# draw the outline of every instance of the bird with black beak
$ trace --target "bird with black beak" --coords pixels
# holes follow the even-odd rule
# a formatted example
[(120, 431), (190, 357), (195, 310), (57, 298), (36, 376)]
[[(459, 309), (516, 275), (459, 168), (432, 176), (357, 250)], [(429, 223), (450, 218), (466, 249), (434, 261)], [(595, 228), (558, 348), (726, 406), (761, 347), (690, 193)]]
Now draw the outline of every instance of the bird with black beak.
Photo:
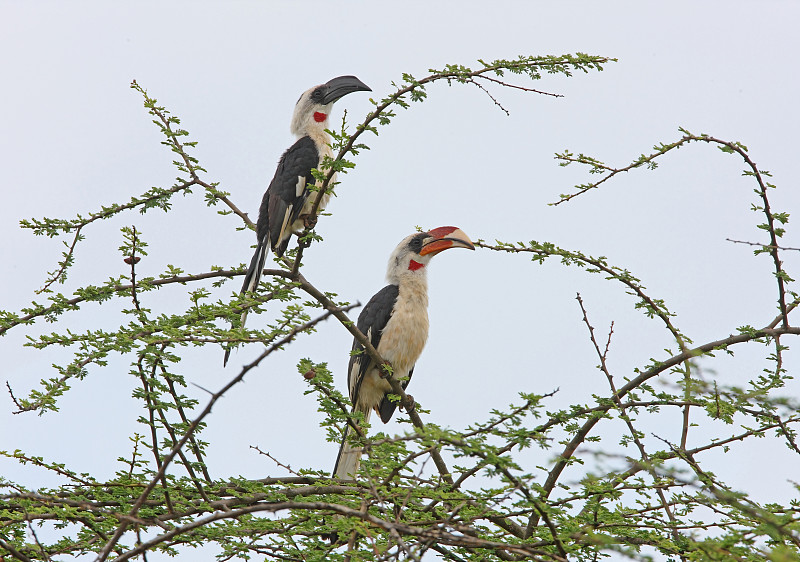
[[(354, 76), (347, 75), (334, 78), (323, 84), (312, 87), (303, 93), (297, 101), (291, 120), (290, 131), (298, 140), (280, 156), (275, 174), (262, 199), (256, 226), (257, 246), (244, 279), (241, 294), (254, 291), (259, 284), (269, 248), (278, 256), (282, 256), (286, 250), (292, 234), (314, 225), (316, 218), (311, 212), (317, 194), (309, 186), (320, 187), (321, 183), (313, 177), (312, 169), (319, 169), (325, 157), (334, 157), (330, 146), (331, 138), (326, 129), (330, 127), (329, 116), (335, 102), (348, 94), (359, 91), (372, 91), (369, 87)], [(330, 198), (330, 193), (323, 193), (317, 210), (322, 212)], [(247, 315), (247, 309), (240, 316), (240, 327), (244, 326)], [(224, 364), (228, 361), (230, 350), (226, 350)], [(329, 185), (335, 184), (335, 173), (330, 180)]]

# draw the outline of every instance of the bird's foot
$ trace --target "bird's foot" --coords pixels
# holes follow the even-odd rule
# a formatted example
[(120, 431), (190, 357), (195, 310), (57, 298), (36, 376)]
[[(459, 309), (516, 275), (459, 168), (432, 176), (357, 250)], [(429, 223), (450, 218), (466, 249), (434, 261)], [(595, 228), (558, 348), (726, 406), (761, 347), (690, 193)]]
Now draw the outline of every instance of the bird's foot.
[(303, 214), (298, 217), (302, 220), (304, 225), (306, 229), (312, 229), (316, 226), (317, 220), (317, 216), (313, 214)]
[(403, 406), (402, 404), (399, 406), (401, 410), (406, 410), (404, 411), (410, 412), (414, 410), (416, 405), (416, 404), (415, 400), (413, 396), (409, 394), (406, 394), (408, 401), (409, 402), (407, 407)]
[(380, 377), (385, 379), (393, 373), (393, 367), (389, 361), (385, 361), (380, 367), (379, 372)]

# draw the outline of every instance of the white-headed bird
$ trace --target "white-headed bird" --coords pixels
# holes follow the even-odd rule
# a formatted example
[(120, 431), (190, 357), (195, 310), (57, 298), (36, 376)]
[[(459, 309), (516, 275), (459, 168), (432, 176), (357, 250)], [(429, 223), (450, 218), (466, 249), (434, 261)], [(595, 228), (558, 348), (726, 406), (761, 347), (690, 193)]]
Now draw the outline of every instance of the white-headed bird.
[[(317, 194), (308, 187), (322, 184), (312, 175), (312, 169), (319, 169), (325, 156), (334, 157), (330, 147), (331, 137), (325, 130), (329, 127), (329, 115), (334, 103), (347, 94), (358, 91), (372, 91), (355, 76), (339, 76), (323, 84), (312, 87), (302, 94), (296, 104), (289, 129), (298, 139), (280, 158), (275, 174), (263, 197), (256, 226), (257, 246), (242, 285), (241, 293), (254, 291), (259, 283), (269, 249), (280, 257), (285, 252), (292, 234), (313, 226), (316, 217), (309, 215)], [(322, 196), (318, 210), (323, 211), (331, 195), (327, 193)], [(240, 326), (244, 326), (247, 315), (246, 309), (241, 315)], [(224, 364), (228, 361), (230, 350), (226, 350)], [(335, 177), (331, 177), (330, 185), (335, 182)]]
[[(404, 388), (408, 385), (416, 363), (426, 343), (429, 327), (427, 310), (428, 300), (426, 271), (429, 262), (434, 255), (449, 248), (465, 248), (474, 250), (474, 246), (465, 233), (456, 227), (447, 226), (409, 235), (396, 247), (389, 260), (387, 275), (388, 285), (373, 296), (359, 315), (357, 327), (367, 337), (383, 359), (390, 363), (394, 377), (399, 380)], [(348, 387), (354, 411), (363, 413), (366, 422), (374, 409), (385, 424), (396, 410), (397, 402), (390, 400), (391, 386), (379, 367), (365, 352), (356, 339), (353, 344), (348, 370)], [(334, 470), (334, 477), (351, 480), (358, 471), (361, 448), (351, 446), (348, 438), (352, 429), (347, 425)]]

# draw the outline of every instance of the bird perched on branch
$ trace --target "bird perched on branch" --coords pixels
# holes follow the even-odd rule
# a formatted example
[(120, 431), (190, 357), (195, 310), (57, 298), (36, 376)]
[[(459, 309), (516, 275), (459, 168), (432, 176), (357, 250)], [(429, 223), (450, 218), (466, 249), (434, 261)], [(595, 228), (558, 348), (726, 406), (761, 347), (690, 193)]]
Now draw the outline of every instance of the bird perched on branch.
[[(339, 76), (323, 84), (312, 87), (301, 95), (295, 106), (290, 128), (297, 141), (283, 153), (279, 161), (275, 174), (264, 195), (260, 206), (256, 229), (257, 245), (242, 286), (241, 293), (255, 290), (259, 283), (269, 249), (280, 257), (285, 252), (292, 234), (314, 226), (317, 217), (311, 212), (317, 194), (308, 187), (323, 183), (315, 179), (311, 171), (320, 167), (325, 156), (334, 157), (330, 147), (331, 137), (324, 129), (329, 128), (329, 115), (334, 103), (347, 94), (358, 91), (372, 91), (355, 76)], [(317, 211), (323, 210), (328, 202), (330, 194), (324, 193)], [(244, 326), (247, 314), (246, 310), (241, 314), (240, 325)], [(224, 364), (228, 361), (230, 350), (226, 350)], [(331, 177), (330, 185), (335, 181), (335, 177)]]
[[(389, 260), (387, 275), (388, 285), (373, 296), (359, 315), (357, 327), (369, 340), (383, 359), (390, 364), (394, 376), (406, 388), (428, 336), (428, 321), (427, 266), (433, 256), (449, 248), (464, 248), (475, 250), (474, 246), (465, 233), (456, 227), (447, 226), (409, 235), (396, 247)], [(397, 407), (397, 402), (390, 400), (391, 387), (381, 369), (365, 351), (363, 347), (356, 339), (353, 344), (348, 370), (349, 391), (354, 411), (363, 413), (365, 422), (369, 420), (371, 410), (375, 409), (384, 423), (388, 422)], [(357, 473), (362, 448), (352, 446), (349, 441), (351, 430), (349, 424), (346, 428), (333, 473), (336, 478), (350, 479)]]

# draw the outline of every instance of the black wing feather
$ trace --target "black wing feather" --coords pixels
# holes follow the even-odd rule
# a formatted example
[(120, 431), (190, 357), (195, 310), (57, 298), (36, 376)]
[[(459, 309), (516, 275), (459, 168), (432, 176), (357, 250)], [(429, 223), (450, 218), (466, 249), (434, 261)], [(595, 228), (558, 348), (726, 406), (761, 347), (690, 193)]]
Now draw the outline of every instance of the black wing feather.
[[(289, 224), (293, 223), (299, 215), (309, 193), (307, 189), (299, 198), (296, 194), (297, 177), (305, 177), (306, 184), (315, 182), (311, 170), (319, 165), (319, 153), (315, 144), (310, 137), (306, 136), (301, 138), (283, 153), (278, 163), (275, 174), (262, 199), (256, 227), (257, 245), (242, 286), (241, 293), (254, 290), (258, 285), (267, 255), (267, 250), (270, 246), (277, 256), (282, 256), (288, 244), (291, 232), (285, 234), (283, 240), (279, 240), (281, 227), (289, 205), (293, 206)], [(241, 314), (240, 327), (244, 326), (247, 314), (246, 310)], [(224, 365), (226, 365), (230, 355), (230, 350), (225, 350)]]
[[(380, 342), (382, 332), (391, 317), (392, 311), (399, 293), (399, 287), (395, 285), (387, 285), (372, 297), (359, 315), (356, 325), (359, 330), (366, 335), (369, 334), (371, 343), (376, 349)], [(351, 351), (360, 353), (351, 355), (348, 367), (348, 387), (352, 389), (351, 394), (352, 403), (356, 404), (361, 382), (372, 361), (368, 354), (363, 353), (363, 346), (355, 339)], [(356, 384), (354, 388), (351, 379), (354, 365), (358, 365), (358, 371)]]
[(307, 188), (299, 198), (296, 194), (297, 177), (304, 177), (308, 186), (316, 181), (310, 171), (319, 166), (319, 152), (313, 140), (305, 135), (284, 152), (280, 159), (274, 176), (262, 200), (256, 229), (259, 242), (263, 241), (269, 237), (269, 243), (276, 255), (282, 256), (288, 244), (289, 236), (284, 233), (284, 239), (280, 239), (280, 232), (284, 217), (289, 207), (293, 206), (289, 223), (293, 223), (300, 215), (303, 205), (309, 194)]
[[(390, 400), (388, 396), (385, 394), (378, 407), (378, 413), (383, 423), (386, 423), (390, 420), (398, 405), (398, 402)], [(402, 381), (401, 385), (404, 390), (406, 389), (412, 377), (414, 368), (412, 367), (406, 380)]]

